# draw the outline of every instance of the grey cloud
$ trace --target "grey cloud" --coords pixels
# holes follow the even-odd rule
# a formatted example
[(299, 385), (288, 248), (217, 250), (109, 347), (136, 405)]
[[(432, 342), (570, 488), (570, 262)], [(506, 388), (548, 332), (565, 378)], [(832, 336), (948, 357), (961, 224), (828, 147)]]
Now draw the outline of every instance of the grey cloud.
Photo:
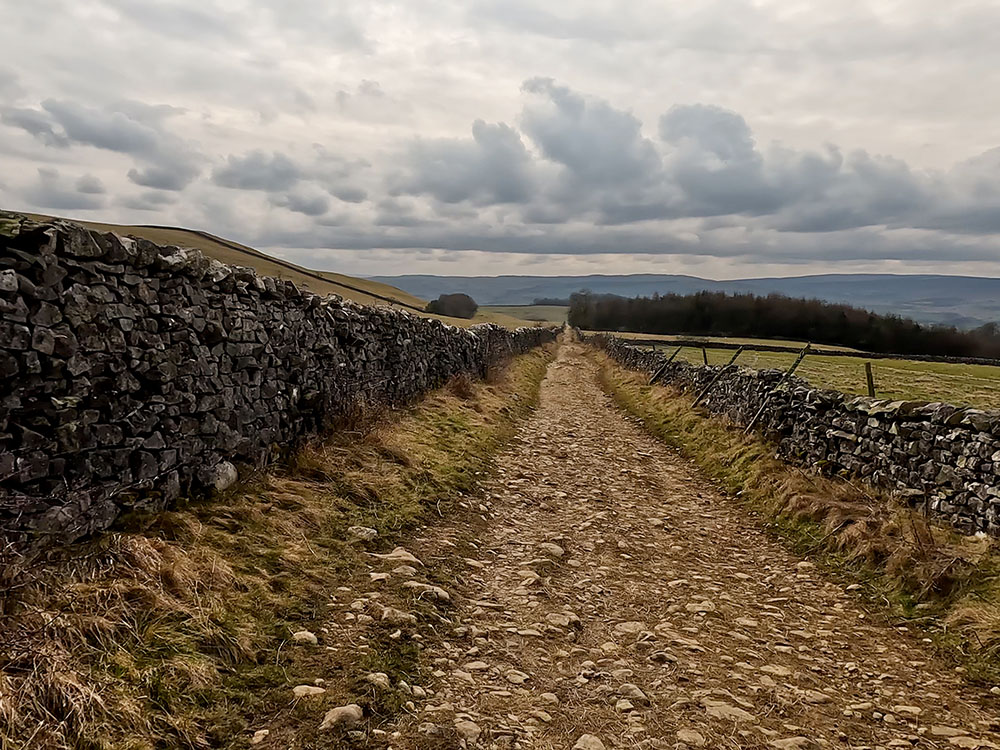
[(411, 202), (397, 199), (384, 199), (377, 204), (377, 213), (374, 223), (376, 227), (390, 227), (413, 228), (421, 227), (429, 223), (425, 220), (420, 218), (414, 214), (414, 206)]
[(113, 109), (125, 115), (134, 121), (154, 126), (160, 126), (167, 119), (183, 114), (187, 111), (183, 108), (164, 104), (153, 105), (135, 100), (120, 100), (114, 104)]
[(46, 99), (39, 109), (9, 109), (2, 112), (2, 122), (30, 133), (49, 146), (66, 147), (73, 143), (133, 156), (142, 163), (142, 168), (132, 168), (127, 175), (134, 182), (146, 186), (176, 190), (182, 189), (200, 173), (199, 156), (189, 145), (162, 130), (163, 120), (182, 111), (174, 107), (150, 105), (127, 100), (105, 109), (98, 109), (67, 100)]
[(61, 210), (90, 210), (102, 208), (105, 204), (102, 196), (88, 192), (82, 192), (78, 189), (69, 188), (64, 186), (60, 173), (56, 170), (51, 168), (38, 168), (37, 173), (37, 179), (24, 193), (25, 198), (32, 204), (41, 208)]
[(720, 258), (752, 258), (761, 262), (801, 264), (832, 259), (859, 261), (901, 260), (922, 261), (995, 261), (1000, 248), (997, 240), (964, 239), (929, 231), (859, 229), (833, 233), (804, 234), (758, 229), (734, 235), (725, 228), (696, 234), (672, 232), (660, 226), (596, 227), (585, 225), (558, 225), (541, 232), (537, 227), (519, 227), (500, 230), (482, 225), (457, 227), (413, 220), (413, 216), (384, 222), (375, 227), (346, 225), (329, 232), (320, 227), (290, 231), (268, 227), (254, 241), (261, 245), (298, 248), (359, 249), (408, 249), (474, 250), (522, 254), (588, 255), (599, 254), (699, 255)]
[(200, 172), (200, 168), (189, 162), (180, 160), (170, 164), (153, 165), (140, 169), (132, 168), (127, 174), (129, 180), (138, 185), (163, 190), (180, 191), (189, 184)]
[(120, 201), (120, 205), (130, 209), (144, 211), (157, 211), (161, 210), (165, 207), (175, 204), (177, 200), (175, 196), (169, 193), (153, 190), (149, 190), (137, 195), (126, 197)]
[(374, 49), (374, 41), (367, 35), (363, 22), (355, 16), (367, 10), (367, 4), (357, 4), (360, 11), (355, 11), (352, 3), (343, 1), (336, 3), (318, 3), (313, 0), (286, 0), (279, 5), (265, 4), (265, 8), (269, 13), (272, 27), (284, 30), (305, 43), (339, 51), (370, 52)]
[(472, 139), (449, 139), (419, 140), (410, 144), (404, 158), (406, 172), (390, 179), (391, 191), (397, 194), (430, 195), (444, 203), (470, 201), (479, 205), (527, 202), (534, 192), (534, 181), (531, 158), (517, 131), (505, 124), (489, 124), (477, 119), (472, 128)]
[(203, 0), (186, 4), (179, 2), (137, 2), (133, 0), (104, 0), (105, 4), (116, 9), (122, 16), (145, 30), (176, 39), (207, 41), (205, 40), (236, 42), (244, 37), (234, 22), (231, 15), (225, 13), (223, 9)]
[(7, 101), (14, 101), (25, 95), (25, 90), (21, 84), (17, 73), (9, 69), (0, 67), (0, 97)]
[(322, 194), (316, 193), (309, 193), (297, 192), (279, 196), (271, 196), (270, 201), (273, 205), (286, 208), (290, 211), (313, 217), (323, 215), (329, 210), (330, 204), (329, 198)]
[(368, 199), (368, 193), (364, 190), (357, 187), (344, 187), (334, 187), (330, 189), (331, 194), (335, 197), (344, 202), (351, 203), (361, 203)]
[(213, 182), (224, 187), (247, 190), (281, 191), (289, 189), (299, 181), (302, 176), (302, 171), (293, 161), (283, 154), (275, 152), (269, 154), (256, 149), (242, 156), (230, 155), (227, 159), (226, 164), (215, 169), (212, 176)]
[(55, 147), (67, 147), (70, 143), (69, 138), (63, 133), (56, 131), (49, 117), (44, 113), (37, 110), (18, 108), (5, 108), (0, 113), (0, 121), (9, 126), (21, 129), (42, 141), (45, 145)]
[(523, 83), (523, 90), (532, 95), (521, 116), (522, 124), (526, 133), (538, 146), (545, 157), (564, 166), (571, 172), (577, 185), (603, 187), (621, 184), (643, 182), (655, 178), (660, 166), (660, 157), (653, 143), (641, 135), (641, 121), (630, 113), (615, 109), (602, 100), (586, 98), (548, 78), (533, 78)]
[(105, 194), (107, 191), (101, 180), (95, 176), (89, 174), (85, 174), (78, 179), (75, 186), (77, 192), (96, 195)]
[(396, 122), (403, 115), (410, 112), (413, 108), (410, 102), (389, 95), (382, 87), (378, 81), (363, 79), (354, 90), (339, 90), (335, 96), (336, 105), (342, 114), (359, 120)]
[(156, 153), (160, 138), (156, 131), (150, 127), (134, 120), (120, 112), (105, 112), (70, 101), (50, 99), (42, 102), (42, 109), (49, 113), (55, 122), (62, 127), (66, 138), (73, 142), (91, 145), (103, 149), (129, 154), (147, 156)]

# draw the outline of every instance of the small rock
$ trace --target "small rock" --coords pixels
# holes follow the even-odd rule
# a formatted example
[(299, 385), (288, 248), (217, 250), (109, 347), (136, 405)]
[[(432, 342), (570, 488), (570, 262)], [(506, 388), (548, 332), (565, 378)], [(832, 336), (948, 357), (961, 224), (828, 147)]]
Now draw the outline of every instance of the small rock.
[(714, 718), (738, 722), (753, 721), (754, 719), (753, 715), (744, 710), (731, 705), (722, 701), (707, 699), (702, 699), (702, 705), (705, 707), (707, 715)]
[(233, 486), (238, 481), (238, 473), (236, 467), (230, 462), (226, 461), (222, 461), (207, 472), (206, 479), (206, 484), (217, 492), (222, 492)]
[(565, 550), (560, 546), (553, 543), (546, 542), (539, 544), (539, 548), (542, 552), (551, 557), (560, 558), (565, 554)]
[(574, 745), (572, 750), (606, 750), (604, 743), (596, 736), (589, 734), (585, 734), (580, 736)]
[(343, 728), (348, 729), (358, 724), (363, 719), (363, 710), (358, 704), (350, 704), (348, 705), (339, 707), (332, 709), (326, 713), (319, 728), (323, 730), (334, 728)]
[(418, 566), (423, 566), (417, 557), (402, 547), (396, 547), (392, 552), (383, 554), (374, 554), (375, 557), (389, 562), (396, 562)]
[(292, 634), (292, 640), (297, 643), (313, 645), (318, 645), (318, 639), (316, 635), (310, 631), (306, 630), (301, 630)]
[(636, 635), (647, 629), (645, 623), (637, 621), (629, 621), (619, 623), (614, 626), (613, 631), (616, 635)]
[(508, 681), (514, 684), (522, 684), (530, 679), (530, 675), (517, 670), (511, 670), (504, 675)]
[(970, 736), (957, 736), (949, 739), (949, 744), (956, 747), (965, 748), (972, 750), (976, 750), (984, 748), (991, 750), (1000, 747), (996, 744), (987, 740), (977, 739)]
[(630, 699), (647, 706), (651, 702), (646, 695), (637, 685), (630, 683), (625, 683), (618, 688), (618, 695), (624, 698)]
[(421, 596), (428, 595), (441, 601), (450, 602), (452, 597), (442, 588), (428, 584), (415, 581), (406, 581), (401, 587), (414, 590)]
[(267, 729), (262, 729), (256, 731), (253, 735), (250, 740), (250, 745), (257, 745), (263, 742), (271, 732)]
[(381, 673), (369, 673), (365, 678), (366, 681), (374, 685), (378, 688), (384, 690), (391, 690), (391, 683), (387, 674), (379, 672)]
[(693, 747), (703, 747), (707, 743), (704, 737), (699, 731), (683, 728), (678, 730), (677, 731), (677, 737), (679, 741)]
[(540, 699), (544, 704), (549, 705), (558, 705), (560, 701), (557, 695), (553, 693), (549, 692), (545, 692), (540, 695)]
[(298, 699), (322, 694), (326, 692), (324, 688), (312, 685), (299, 685), (293, 688), (293, 695)]
[(769, 741), (769, 745), (780, 750), (808, 750), (815, 747), (815, 743), (808, 738), (801, 736), (788, 738)]
[(787, 677), (792, 674), (791, 670), (781, 665), (766, 665), (760, 668), (760, 671), (769, 674), (780, 677)]
[(413, 615), (404, 611), (390, 607), (385, 607), (382, 613), (382, 621), (394, 625), (411, 625), (416, 623), (416, 617)]
[(348, 534), (358, 540), (363, 541), (371, 541), (378, 537), (377, 529), (356, 525), (348, 527), (347, 532)]
[(481, 729), (476, 723), (466, 720), (456, 722), (455, 727), (456, 731), (460, 737), (468, 742), (475, 742), (481, 733)]

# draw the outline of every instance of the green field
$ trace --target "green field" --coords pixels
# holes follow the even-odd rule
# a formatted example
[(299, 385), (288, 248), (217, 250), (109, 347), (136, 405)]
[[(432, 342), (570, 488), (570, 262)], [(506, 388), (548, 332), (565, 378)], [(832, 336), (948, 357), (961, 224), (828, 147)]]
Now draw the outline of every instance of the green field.
[[(716, 342), (741, 345), (759, 345), (782, 346), (799, 349), (804, 346), (803, 342), (790, 340), (732, 337), (719, 337), (696, 335), (658, 334), (651, 334), (631, 332), (614, 332), (609, 334), (620, 338), (641, 341), (653, 340), (657, 341), (672, 340), (693, 340), (709, 342)], [(812, 344), (811, 348), (815, 350), (846, 351), (859, 351), (848, 347), (825, 344)], [(605, 333), (600, 331), (585, 331), (587, 335)]]
[[(879, 359), (869, 360), (863, 357), (834, 357), (810, 353), (795, 373), (814, 385), (856, 395), (867, 395), (864, 365), (867, 360), (872, 363), (877, 397), (896, 400), (939, 401), (985, 409), (1000, 409), (1000, 367), (993, 366)], [(797, 356), (794, 352), (780, 353), (745, 351), (740, 356), (737, 364), (757, 369), (776, 368), (787, 369)], [(735, 350), (707, 348), (708, 360), (711, 365), (727, 364)], [(696, 364), (703, 364), (702, 349), (684, 348), (677, 358)], [(660, 344), (659, 349), (670, 352), (669, 347)]]
[(560, 324), (565, 324), (569, 307), (552, 305), (486, 305), (479, 308), (479, 312), (507, 316), (527, 321)]

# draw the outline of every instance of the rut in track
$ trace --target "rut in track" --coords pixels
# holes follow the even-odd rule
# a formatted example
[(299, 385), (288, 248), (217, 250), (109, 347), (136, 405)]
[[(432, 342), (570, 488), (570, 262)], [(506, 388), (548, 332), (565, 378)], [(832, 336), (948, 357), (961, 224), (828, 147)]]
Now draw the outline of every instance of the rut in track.
[(484, 490), (489, 526), (473, 543), (446, 524), (410, 546), (421, 559), (451, 567), (455, 605), (438, 640), (426, 643), (425, 657), (432, 666), (431, 694), (379, 736), (391, 747), (600, 748), (998, 747), (995, 699), (967, 685), (916, 636), (865, 611), (856, 597), (765, 535), (736, 501), (721, 496), (695, 469), (618, 412), (596, 383), (596, 366), (577, 344), (566, 344), (550, 368), (538, 408)]

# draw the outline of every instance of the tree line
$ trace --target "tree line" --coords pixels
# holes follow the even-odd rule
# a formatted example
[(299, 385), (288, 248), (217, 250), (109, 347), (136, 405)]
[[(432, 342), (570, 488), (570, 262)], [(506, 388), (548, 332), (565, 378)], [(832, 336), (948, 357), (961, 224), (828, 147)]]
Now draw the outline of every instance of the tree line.
[(571, 295), (568, 321), (570, 325), (586, 330), (785, 339), (851, 347), (871, 352), (966, 357), (1000, 358), (1000, 332), (996, 323), (990, 323), (970, 331), (963, 331), (951, 326), (924, 324), (895, 315), (883, 315), (847, 305), (812, 299), (801, 299), (775, 294), (765, 296), (705, 291), (687, 295), (670, 294), (631, 298), (582, 292)]

